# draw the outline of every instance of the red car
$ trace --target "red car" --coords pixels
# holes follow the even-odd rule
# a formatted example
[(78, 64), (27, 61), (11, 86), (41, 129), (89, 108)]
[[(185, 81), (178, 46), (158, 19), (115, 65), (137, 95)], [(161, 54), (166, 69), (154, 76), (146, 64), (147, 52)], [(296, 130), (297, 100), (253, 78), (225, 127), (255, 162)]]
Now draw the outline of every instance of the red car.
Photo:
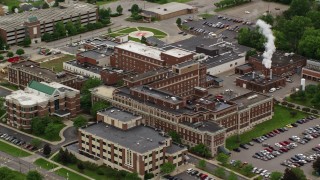
[(272, 152), (272, 150), (268, 148), (265, 148), (266, 151), (271, 152)]
[(209, 176), (207, 174), (203, 174), (200, 178), (202, 179), (200, 180), (203, 180), (207, 178)]
[(288, 149), (286, 148), (281, 148), (279, 149), (285, 152), (288, 152)]
[(284, 146), (288, 145), (283, 142), (279, 142), (280, 145)]
[(280, 131), (276, 130), (272, 131), (277, 134), (280, 134)]
[(284, 141), (282, 142), (286, 144), (287, 145), (291, 143), (288, 141)]

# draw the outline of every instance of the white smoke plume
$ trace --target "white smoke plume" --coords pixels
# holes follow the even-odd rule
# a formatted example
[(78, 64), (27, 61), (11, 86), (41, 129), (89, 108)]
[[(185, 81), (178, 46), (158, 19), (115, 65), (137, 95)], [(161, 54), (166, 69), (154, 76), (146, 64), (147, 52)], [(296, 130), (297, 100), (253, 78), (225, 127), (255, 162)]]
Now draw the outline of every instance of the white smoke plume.
[(263, 45), (265, 45), (265, 50), (263, 54), (263, 62), (262, 62), (266, 68), (270, 69), (271, 68), (272, 60), (271, 61), (273, 53), (276, 51), (275, 43), (274, 45), (275, 38), (273, 34), (271, 29), (271, 25), (270, 25), (263, 21), (259, 19), (256, 23), (256, 25), (260, 27), (260, 32), (267, 38), (267, 42)]

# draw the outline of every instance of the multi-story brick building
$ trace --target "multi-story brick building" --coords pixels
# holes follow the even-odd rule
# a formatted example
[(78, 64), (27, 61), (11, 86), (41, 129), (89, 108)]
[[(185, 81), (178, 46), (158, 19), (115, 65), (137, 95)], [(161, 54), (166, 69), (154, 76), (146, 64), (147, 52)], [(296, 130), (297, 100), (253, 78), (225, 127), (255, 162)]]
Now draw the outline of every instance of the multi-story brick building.
[(31, 129), (31, 122), (32, 118), (37, 117), (42, 117), (48, 115), (55, 115), (61, 117), (75, 117), (80, 110), (80, 92), (77, 90), (61, 84), (54, 82), (50, 83), (31, 81), (28, 86), (24, 91), (22, 90), (15, 91), (10, 95), (6, 96), (6, 103), (8, 115), (7, 122), (10, 126), (21, 129)]
[(107, 109), (99, 111), (97, 114), (97, 123), (84, 128), (79, 129), (79, 135), (78, 148), (75, 144), (65, 147), (71, 152), (75, 154), (79, 158), (83, 160), (88, 160), (100, 165), (103, 164), (118, 170), (124, 170), (137, 173), (142, 177), (147, 173), (152, 173), (156, 175), (160, 172), (160, 167), (164, 162), (169, 162), (178, 167), (182, 165), (186, 162), (186, 158), (187, 148), (183, 146), (172, 143), (171, 138), (160, 131), (157, 131), (150, 127), (143, 125), (144, 121), (142, 117), (114, 107), (112, 107)]
[(98, 14), (96, 6), (85, 3), (78, 2), (76, 3), (60, 3), (60, 7), (54, 7), (46, 9), (41, 9), (34, 11), (30, 11), (19, 13), (15, 13), (11, 15), (0, 17), (0, 36), (8, 45), (16, 44), (22, 41), (28, 35), (34, 43), (41, 41), (41, 36), (45, 33), (52, 33), (55, 24), (60, 21), (66, 23), (69, 21), (75, 22), (79, 20), (81, 21), (81, 24), (95, 23), (98, 18)]
[(55, 72), (51, 70), (46, 68), (40, 67), (40, 63), (34, 62), (35, 61), (26, 60), (28, 61), (23, 61), (16, 63), (12, 63), (12, 64), (8, 66), (8, 77), (9, 83), (16, 85), (22, 88), (26, 87), (29, 83), (30, 81), (34, 80), (40, 82), (42, 82), (41, 81), (50, 83), (51, 82), (57, 82), (76, 89), (80, 89), (84, 81), (84, 80), (72, 74), (63, 71), (59, 73), (55, 73)]
[[(202, 143), (210, 148), (212, 154), (216, 154), (219, 146), (223, 147), (227, 136), (240, 133), (252, 128), (256, 124), (262, 122), (271, 118), (273, 114), (273, 98), (259, 93), (251, 93), (230, 101), (215, 100), (214, 96), (206, 95), (201, 96), (195, 100), (189, 100), (176, 96), (171, 93), (146, 86), (137, 86), (130, 88), (125, 87), (117, 89), (105, 87), (100, 87), (93, 90), (92, 97), (93, 102), (104, 100), (111, 102), (115, 106), (140, 115), (145, 119), (145, 124), (162, 130), (165, 132), (173, 131), (177, 132), (181, 135), (183, 143), (193, 146)], [(250, 112), (250, 115), (241, 113), (243, 112), (247, 113)], [(259, 109), (263, 106), (263, 111)], [(245, 115), (246, 120), (242, 120)]]
[[(301, 74), (301, 70), (306, 64), (306, 58), (302, 56), (292, 53), (285, 53), (280, 51), (276, 51), (273, 55), (271, 68), (274, 75), (283, 76), (291, 75), (297, 73)], [(259, 71), (264, 73), (263, 74), (269, 75), (270, 70), (266, 68), (265, 67), (263, 63), (262, 65), (263, 58), (262, 53), (257, 53), (259, 54), (249, 57), (248, 62), (252, 67), (254, 72), (255, 71)]]
[(306, 79), (316, 81), (320, 81), (320, 63), (317, 61), (311, 60), (307, 60), (307, 63), (305, 67), (303, 67), (302, 72), (302, 77)]
[(194, 53), (176, 48), (168, 50), (161, 50), (157, 48), (153, 47), (149, 47), (140, 43), (132, 42), (128, 42), (120, 45), (115, 46), (114, 53), (110, 58), (110, 62), (111, 66), (121, 69), (125, 71), (129, 71), (133, 70), (138, 73), (142, 73), (153, 70), (163, 67), (169, 67), (176, 64), (187, 61), (192, 60)]

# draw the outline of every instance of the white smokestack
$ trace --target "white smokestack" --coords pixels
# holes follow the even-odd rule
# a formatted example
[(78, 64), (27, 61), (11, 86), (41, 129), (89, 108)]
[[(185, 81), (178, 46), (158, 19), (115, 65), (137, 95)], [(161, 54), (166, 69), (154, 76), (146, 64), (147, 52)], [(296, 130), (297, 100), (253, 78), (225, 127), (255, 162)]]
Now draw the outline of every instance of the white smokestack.
[(272, 69), (270, 69), (270, 81), (272, 78)]
[(305, 83), (305, 79), (303, 77), (301, 80), (302, 91), (305, 91), (305, 85), (306, 87)]
[(260, 27), (260, 32), (267, 38), (267, 42), (263, 45), (265, 45), (265, 51), (263, 54), (263, 62), (262, 62), (266, 68), (270, 69), (271, 68), (272, 60), (271, 61), (273, 53), (276, 51), (276, 48), (274, 44), (275, 38), (273, 35), (271, 28), (271, 25), (270, 25), (263, 21), (259, 19), (256, 24), (256, 25)]
[(252, 72), (252, 79), (256, 78), (255, 77), (255, 72)]

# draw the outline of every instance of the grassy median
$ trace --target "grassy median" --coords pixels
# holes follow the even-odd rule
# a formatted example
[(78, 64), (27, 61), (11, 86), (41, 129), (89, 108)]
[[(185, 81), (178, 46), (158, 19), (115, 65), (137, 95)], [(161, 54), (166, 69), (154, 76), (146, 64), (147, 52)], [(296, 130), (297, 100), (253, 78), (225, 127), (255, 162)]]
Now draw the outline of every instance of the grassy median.
[(21, 149), (20, 149), (0, 140), (0, 151), (1, 151), (16, 157), (26, 157), (31, 155), (31, 153), (29, 153)]
[(80, 175), (68, 170), (64, 168), (62, 168), (57, 170), (56, 169), (55, 174), (56, 174), (63, 177), (68, 178), (70, 180), (86, 180), (88, 179)]
[(38, 159), (33, 163), (36, 164), (38, 166), (39, 166), (44, 169), (49, 170), (53, 169), (59, 166), (57, 166), (57, 165), (46, 160), (42, 158)]
[[(309, 114), (303, 112), (290, 109), (277, 105), (275, 105), (274, 110), (274, 115), (272, 119), (257, 125), (251, 130), (240, 135), (240, 141), (238, 141), (238, 135), (232, 136), (226, 139), (226, 147), (231, 150), (239, 146), (240, 144), (245, 143), (252, 141), (252, 138), (255, 138), (267, 133), (277, 128), (283, 127), (288, 124), (291, 123), (295, 122), (299, 119), (306, 117)], [(290, 112), (295, 111), (297, 114), (293, 117), (290, 113)]]

